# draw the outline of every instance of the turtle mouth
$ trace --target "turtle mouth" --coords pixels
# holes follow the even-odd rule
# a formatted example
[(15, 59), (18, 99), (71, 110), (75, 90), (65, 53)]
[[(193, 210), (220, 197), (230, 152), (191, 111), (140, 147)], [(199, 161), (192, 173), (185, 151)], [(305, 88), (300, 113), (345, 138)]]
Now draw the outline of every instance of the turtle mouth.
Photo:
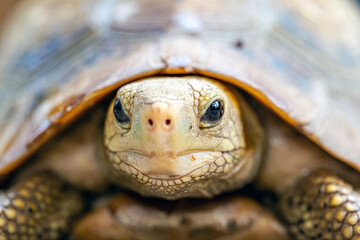
[(179, 156), (174, 159), (178, 162), (182, 162), (185, 166), (185, 160), (190, 159), (188, 163), (191, 162), (193, 158), (208, 156), (208, 158), (197, 165), (195, 164), (189, 168), (184, 168), (188, 171), (180, 173), (182, 172), (173, 171), (178, 174), (171, 173), (158, 169), (151, 171), (146, 171), (142, 168), (138, 167), (128, 162), (133, 158), (149, 160), (149, 156), (136, 152), (129, 151), (125, 152), (110, 153), (112, 169), (119, 175), (131, 176), (136, 182), (144, 186), (151, 195), (160, 196), (169, 196), (183, 194), (189, 192), (192, 186), (198, 183), (208, 181), (209, 179), (213, 180), (218, 177), (230, 173), (240, 158), (239, 154), (244, 148), (238, 148), (228, 151), (213, 152), (207, 151), (194, 152)]

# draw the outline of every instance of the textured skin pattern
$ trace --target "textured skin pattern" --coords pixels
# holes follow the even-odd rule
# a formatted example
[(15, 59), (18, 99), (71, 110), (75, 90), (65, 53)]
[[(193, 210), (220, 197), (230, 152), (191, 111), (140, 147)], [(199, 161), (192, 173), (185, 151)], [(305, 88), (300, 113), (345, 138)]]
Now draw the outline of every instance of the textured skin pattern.
[[(106, 157), (106, 166), (115, 183), (129, 188), (144, 195), (176, 199), (186, 197), (211, 197), (224, 191), (240, 187), (251, 180), (257, 168), (260, 157), (262, 135), (257, 132), (262, 132), (255, 117), (250, 122), (244, 117), (253, 115), (237, 92), (211, 79), (192, 76), (173, 78), (156, 77), (128, 84), (119, 89), (116, 98), (121, 101), (125, 112), (129, 115), (130, 122), (120, 123), (116, 120), (113, 110), (114, 104), (110, 104), (107, 116), (105, 121), (104, 142)], [(223, 116), (217, 121), (213, 122), (200, 120), (213, 101), (222, 101), (224, 108)], [(245, 133), (244, 126), (253, 125), (251, 133)], [(165, 124), (166, 120), (172, 124)], [(259, 141), (258, 145), (253, 143)]]
[(58, 239), (62, 235), (69, 230), (71, 219), (82, 210), (82, 201), (80, 195), (74, 191), (70, 189), (58, 179), (52, 176), (45, 174), (41, 174), (24, 180), (13, 186), (10, 190), (0, 193), (0, 240), (13, 239), (47, 239), (45, 240)]
[[(188, 189), (195, 185), (202, 180), (220, 176), (224, 173), (228, 173), (234, 166), (237, 162), (239, 154), (234, 151), (224, 153), (221, 157), (216, 159), (214, 163), (208, 164), (186, 175), (171, 179), (158, 179), (145, 174), (123, 161), (114, 153), (108, 153), (111, 158), (112, 163), (111, 167), (114, 168), (114, 173), (118, 172), (121, 174), (127, 174), (133, 178), (135, 178), (139, 183), (143, 184), (151, 191), (161, 196), (170, 197), (183, 193), (187, 193), (190, 191)], [(204, 192), (205, 196), (209, 193)]]
[(281, 210), (285, 219), (289, 224), (289, 231), (298, 239), (345, 239), (360, 240), (360, 194), (353, 189), (350, 185), (335, 175), (324, 172), (319, 172), (306, 177), (303, 181), (283, 198), (281, 204)]

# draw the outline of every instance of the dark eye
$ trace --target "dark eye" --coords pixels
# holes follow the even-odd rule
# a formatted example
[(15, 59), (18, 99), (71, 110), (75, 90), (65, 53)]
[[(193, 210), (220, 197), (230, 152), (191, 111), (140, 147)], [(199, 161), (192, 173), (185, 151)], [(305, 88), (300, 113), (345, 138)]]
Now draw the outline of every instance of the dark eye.
[(205, 121), (213, 123), (216, 122), (221, 119), (222, 116), (224, 112), (224, 109), (223, 102), (216, 100), (209, 106), (205, 113), (201, 118), (201, 121)]
[(117, 99), (114, 105), (114, 107), (113, 111), (116, 118), (119, 123), (126, 123), (130, 121), (129, 117), (126, 114), (119, 99)]

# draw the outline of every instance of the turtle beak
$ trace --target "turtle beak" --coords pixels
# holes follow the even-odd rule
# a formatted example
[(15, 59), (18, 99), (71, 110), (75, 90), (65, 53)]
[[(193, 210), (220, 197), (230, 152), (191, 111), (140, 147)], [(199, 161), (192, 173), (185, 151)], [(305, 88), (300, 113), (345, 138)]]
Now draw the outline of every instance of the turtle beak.
[(161, 159), (166, 158), (173, 158), (179, 150), (175, 146), (182, 146), (180, 141), (185, 141), (186, 129), (190, 129), (185, 127), (192, 124), (185, 116), (184, 111), (188, 111), (189, 107), (183, 104), (169, 103), (161, 101), (157, 101), (149, 104), (145, 104), (142, 108), (140, 120), (140, 126), (142, 133), (142, 144), (144, 148), (143, 150), (151, 157), (156, 157)]

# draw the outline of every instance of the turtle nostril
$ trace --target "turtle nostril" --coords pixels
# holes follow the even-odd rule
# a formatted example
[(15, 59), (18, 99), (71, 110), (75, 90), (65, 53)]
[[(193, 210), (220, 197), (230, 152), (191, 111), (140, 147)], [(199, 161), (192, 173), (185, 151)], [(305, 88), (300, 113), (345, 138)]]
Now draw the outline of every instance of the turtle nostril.
[(153, 120), (151, 119), (149, 119), (148, 122), (150, 125), (151, 126), (153, 126)]
[(170, 125), (171, 124), (171, 120), (170, 119), (166, 119), (165, 123), (167, 124), (165, 125)]

